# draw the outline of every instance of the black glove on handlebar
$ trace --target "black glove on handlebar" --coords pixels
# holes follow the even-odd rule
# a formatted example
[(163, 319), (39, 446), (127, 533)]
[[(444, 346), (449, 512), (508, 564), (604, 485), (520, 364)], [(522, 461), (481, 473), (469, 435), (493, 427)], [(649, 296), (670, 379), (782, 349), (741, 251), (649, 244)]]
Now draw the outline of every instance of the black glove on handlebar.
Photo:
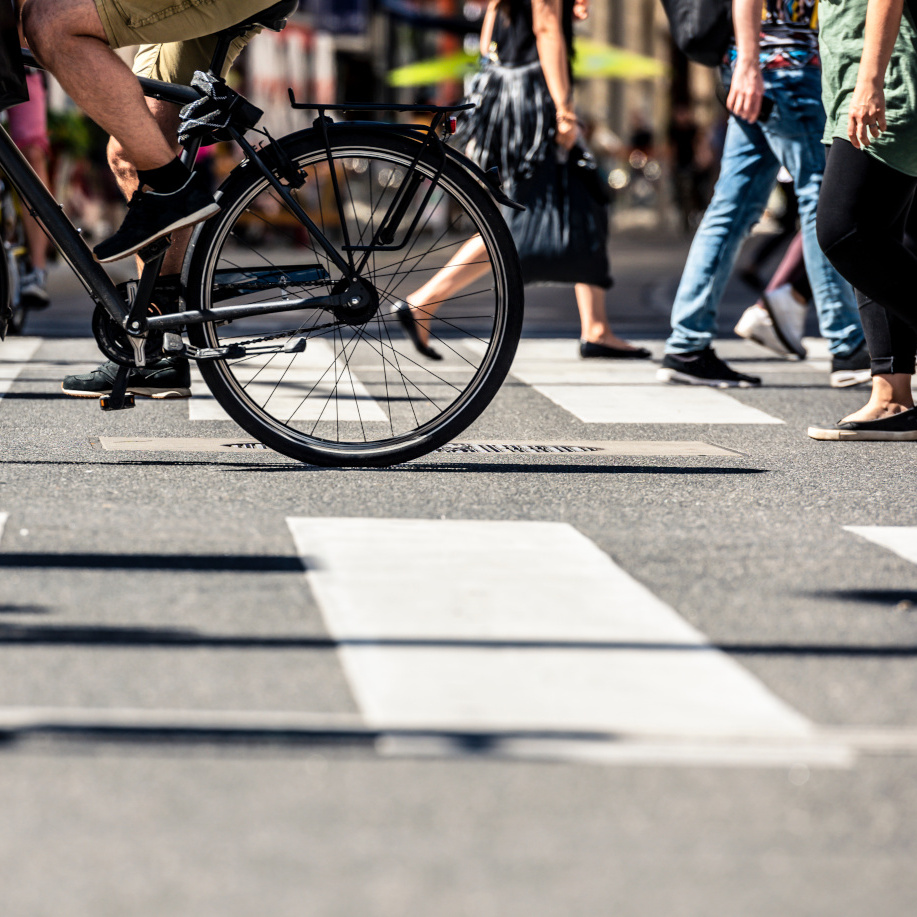
[(264, 112), (227, 86), (223, 80), (201, 71), (196, 71), (190, 85), (202, 93), (202, 98), (186, 105), (181, 109), (178, 139), (183, 144), (190, 140), (201, 137), (203, 146), (225, 140), (230, 140), (231, 136), (226, 129), (231, 125), (242, 133), (255, 126)]

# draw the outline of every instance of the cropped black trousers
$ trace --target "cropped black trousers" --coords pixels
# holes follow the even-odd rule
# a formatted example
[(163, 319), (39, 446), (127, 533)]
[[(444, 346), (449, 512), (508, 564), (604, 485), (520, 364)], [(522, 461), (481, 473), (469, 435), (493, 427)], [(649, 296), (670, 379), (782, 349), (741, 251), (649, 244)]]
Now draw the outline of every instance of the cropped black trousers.
[(817, 210), (817, 237), (824, 253), (839, 272), (855, 289), (870, 357), (872, 374), (914, 373), (917, 348), (917, 207), (913, 206), (917, 177), (907, 175), (883, 163), (844, 140), (835, 139), (830, 147)]

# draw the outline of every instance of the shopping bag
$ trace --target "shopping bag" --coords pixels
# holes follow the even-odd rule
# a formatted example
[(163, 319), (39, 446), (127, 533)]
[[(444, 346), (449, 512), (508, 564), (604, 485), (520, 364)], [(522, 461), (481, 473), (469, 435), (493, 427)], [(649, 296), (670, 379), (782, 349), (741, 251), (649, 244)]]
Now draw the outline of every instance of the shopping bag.
[(607, 247), (610, 191), (598, 172), (593, 157), (584, 147), (576, 146), (562, 162), (549, 155), (536, 167), (532, 177), (517, 184), (515, 198), (526, 205), (525, 212), (507, 211), (507, 221), (518, 251), (525, 283), (564, 284), (586, 283), (608, 289), (612, 284)]
[(0, 111), (28, 100), (25, 73), (21, 58), (16, 16), (11, 0), (0, 0)]

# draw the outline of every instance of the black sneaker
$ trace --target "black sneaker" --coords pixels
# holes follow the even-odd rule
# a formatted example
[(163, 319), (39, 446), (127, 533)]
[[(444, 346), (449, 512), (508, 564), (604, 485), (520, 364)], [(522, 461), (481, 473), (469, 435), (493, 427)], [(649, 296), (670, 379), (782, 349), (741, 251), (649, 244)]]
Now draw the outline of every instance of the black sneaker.
[(681, 354), (665, 354), (662, 366), (657, 372), (657, 379), (667, 382), (694, 385), (704, 385), (719, 388), (728, 388), (732, 387), (747, 388), (761, 385), (761, 378), (736, 372), (717, 356), (711, 347), (702, 350)]
[[(131, 369), (128, 377), (127, 391), (136, 395), (156, 399), (190, 398), (190, 371), (187, 359), (178, 357), (166, 357), (144, 368)], [(68, 376), (63, 380), (62, 389), (65, 394), (75, 397), (96, 398), (111, 392), (119, 366), (111, 361), (106, 361), (90, 373)]]
[(846, 357), (833, 356), (830, 378), (830, 386), (836, 388), (849, 387), (871, 382), (871, 361), (865, 340), (858, 348)]
[(191, 173), (187, 182), (181, 189), (168, 194), (146, 191), (136, 191), (128, 204), (128, 210), (123, 222), (114, 235), (98, 244), (93, 250), (96, 261), (103, 263), (112, 262), (134, 254), (153, 241), (178, 229), (192, 225), (207, 219), (219, 212), (219, 207), (210, 192), (203, 187), (199, 173)]

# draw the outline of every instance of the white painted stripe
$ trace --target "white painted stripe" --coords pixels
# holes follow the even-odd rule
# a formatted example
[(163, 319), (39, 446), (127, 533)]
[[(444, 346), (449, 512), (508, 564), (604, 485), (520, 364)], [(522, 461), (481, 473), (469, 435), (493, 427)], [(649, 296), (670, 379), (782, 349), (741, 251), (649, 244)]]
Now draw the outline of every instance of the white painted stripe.
[(32, 359), (34, 355), (43, 342), (43, 338), (33, 337), (11, 337), (0, 343), (0, 398), (7, 393), (24, 368)]
[(0, 512), (0, 540), (2, 540), (3, 532), (4, 532), (6, 523), (9, 517), (9, 514), (5, 512)]
[(553, 385), (531, 384), (534, 389), (585, 423), (624, 424), (784, 424), (782, 420), (741, 402), (719, 390), (701, 386), (665, 385), (656, 386), (638, 385)]
[(846, 530), (891, 551), (909, 562), (917, 564), (917, 526), (844, 526)]
[[(511, 373), (581, 421), (586, 423), (779, 424), (783, 421), (736, 399), (724, 391), (700, 386), (673, 385), (657, 382), (656, 373), (659, 365), (650, 361), (581, 360), (576, 355), (576, 342), (568, 340), (522, 340)], [(784, 368), (790, 365), (781, 361), (775, 365)]]
[(340, 656), (360, 708), (369, 723), (382, 728), (585, 730), (636, 736), (807, 736), (810, 724), (775, 696), (571, 526), (561, 523), (294, 518), (287, 520), (330, 633), (341, 645)]
[[(362, 422), (387, 421), (387, 417), (356, 376), (343, 364), (335, 360), (333, 349), (326, 341), (311, 341), (304, 354), (274, 354), (237, 363), (234, 368), (240, 383), (247, 388), (254, 401), (275, 417), (284, 422), (313, 422), (319, 419)], [(190, 420), (226, 420), (230, 419), (206, 388), (196, 366), (192, 365), (192, 385), (195, 395), (188, 403)]]

